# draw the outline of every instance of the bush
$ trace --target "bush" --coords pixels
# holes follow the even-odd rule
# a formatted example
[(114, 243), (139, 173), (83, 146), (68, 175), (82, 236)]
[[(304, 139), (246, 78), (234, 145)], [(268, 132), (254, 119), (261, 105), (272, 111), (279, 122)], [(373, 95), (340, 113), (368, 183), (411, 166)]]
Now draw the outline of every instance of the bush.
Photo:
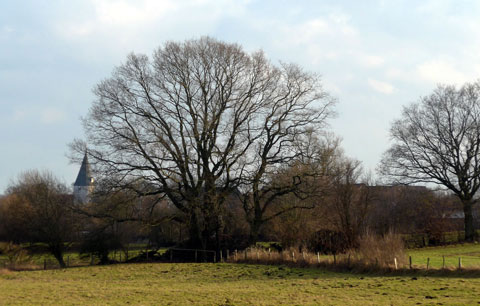
[(108, 264), (110, 261), (108, 256), (110, 251), (120, 249), (123, 247), (117, 236), (112, 233), (105, 231), (102, 229), (98, 230), (89, 233), (81, 243), (80, 248), (80, 254), (91, 254), (97, 256), (100, 260), (100, 264)]
[(400, 235), (388, 233), (383, 236), (380, 236), (372, 234), (367, 234), (359, 238), (358, 248), (352, 252), (354, 256), (365, 264), (372, 265), (376, 265), (384, 267), (393, 266), (395, 257), (399, 265), (407, 263), (407, 257), (406, 255), (403, 241)]
[(308, 248), (315, 253), (318, 252), (325, 254), (336, 254), (345, 253), (348, 248), (348, 240), (346, 235), (340, 232), (324, 229), (316, 232), (311, 237), (308, 242)]
[(21, 265), (25, 264), (31, 260), (31, 256), (28, 253), (22, 246), (10, 242), (8, 243), (1, 243), (0, 246), (0, 254), (4, 254), (8, 258), (8, 262), (9, 266), (14, 267), (20, 264)]

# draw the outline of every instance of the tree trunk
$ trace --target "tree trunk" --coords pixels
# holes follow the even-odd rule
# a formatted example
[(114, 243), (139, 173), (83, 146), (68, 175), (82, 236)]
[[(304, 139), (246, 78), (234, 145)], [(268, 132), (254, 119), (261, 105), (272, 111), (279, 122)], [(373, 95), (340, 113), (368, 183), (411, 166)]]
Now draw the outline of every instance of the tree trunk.
[(63, 259), (63, 251), (62, 251), (60, 246), (50, 246), (50, 249), (52, 254), (57, 260), (61, 268), (65, 268), (66, 266), (66, 265)]
[(473, 224), (473, 217), (472, 208), (473, 204), (471, 200), (464, 200), (462, 201), (464, 213), (465, 233), (465, 240), (471, 242), (476, 238), (475, 231)]
[(189, 241), (189, 246), (193, 248), (198, 248), (202, 246), (203, 246), (202, 239), (202, 234), (198, 224), (197, 216), (196, 212), (192, 212), (190, 216), (189, 225), (189, 236), (190, 243)]
[(249, 241), (249, 245), (253, 245), (258, 241), (260, 230), (262, 224), (261, 220), (256, 218), (250, 222), (250, 230)]

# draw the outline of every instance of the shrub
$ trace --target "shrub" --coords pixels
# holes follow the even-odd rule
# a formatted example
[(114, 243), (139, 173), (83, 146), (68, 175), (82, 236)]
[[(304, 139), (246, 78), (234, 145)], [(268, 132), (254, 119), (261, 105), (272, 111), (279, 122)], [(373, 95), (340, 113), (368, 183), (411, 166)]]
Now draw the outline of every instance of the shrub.
[(10, 242), (8, 243), (2, 243), (0, 246), (0, 254), (5, 254), (8, 259), (8, 263), (10, 267), (14, 267), (25, 264), (31, 260), (31, 256), (28, 253), (22, 246)]
[(351, 253), (360, 261), (368, 265), (378, 265), (384, 267), (393, 266), (395, 257), (399, 265), (405, 264), (407, 260), (403, 241), (400, 235), (389, 233), (382, 236), (367, 233), (367, 234), (359, 238), (358, 248)]
[(325, 230), (320, 230), (314, 233), (308, 242), (308, 247), (311, 251), (318, 252), (325, 254), (336, 254), (345, 253), (348, 248), (348, 243), (347, 236), (341, 232), (324, 229)]
[(80, 254), (91, 254), (97, 256), (100, 260), (100, 264), (106, 264), (110, 262), (108, 255), (113, 250), (121, 249), (122, 245), (117, 236), (110, 232), (106, 231), (102, 229), (98, 229), (87, 234), (84, 239), (81, 243), (80, 248)]

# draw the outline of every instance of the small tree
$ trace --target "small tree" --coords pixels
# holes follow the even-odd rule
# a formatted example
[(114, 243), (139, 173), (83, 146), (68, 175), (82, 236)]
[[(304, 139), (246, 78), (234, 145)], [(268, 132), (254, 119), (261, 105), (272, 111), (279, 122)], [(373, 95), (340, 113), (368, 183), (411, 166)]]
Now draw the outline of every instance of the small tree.
[(18, 179), (9, 186), (7, 190), (7, 199), (2, 206), (2, 211), (4, 215), (4, 226), (8, 236), (17, 241), (34, 242), (42, 242), (47, 244), (49, 250), (58, 261), (61, 267), (65, 267), (65, 263), (63, 259), (63, 254), (65, 250), (65, 244), (71, 241), (74, 230), (74, 220), (73, 215), (69, 208), (72, 198), (70, 194), (69, 189), (49, 172), (41, 172), (33, 170), (21, 174)]
[[(282, 215), (297, 210), (313, 210), (326, 193), (327, 181), (335, 159), (340, 150), (339, 145), (339, 139), (328, 134), (321, 138), (311, 130), (306, 130), (296, 142), (290, 144), (290, 155), (283, 155), (281, 150), (264, 147), (260, 150), (262, 157), (259, 166), (246, 181), (246, 191), (240, 196), (250, 228), (250, 243), (256, 242), (263, 225)], [(272, 138), (271, 142), (282, 142), (289, 143), (289, 139), (282, 139), (287, 136), (277, 130), (274, 134), (280, 134)]]
[(393, 123), (390, 133), (394, 142), (390, 149), (386, 152), (380, 166), (380, 171), (389, 176), (394, 182), (409, 183), (432, 183), (440, 185), (452, 191), (461, 201), (463, 205), (466, 240), (473, 241), (475, 234), (473, 219), (472, 208), (477, 201), (475, 196), (480, 186), (480, 81), (470, 84), (466, 84), (458, 89), (453, 86), (439, 86), (431, 95), (424, 97), (418, 102), (403, 109), (402, 118)]
[(361, 177), (364, 175), (363, 170), (359, 161), (341, 156), (338, 159), (331, 176), (331, 186), (329, 194), (329, 200), (327, 206), (330, 212), (329, 217), (337, 230), (344, 233), (348, 247), (353, 247), (357, 245), (358, 239), (367, 229), (368, 215), (371, 209), (372, 203), (374, 196), (374, 192), (370, 185), (370, 180), (366, 177)]

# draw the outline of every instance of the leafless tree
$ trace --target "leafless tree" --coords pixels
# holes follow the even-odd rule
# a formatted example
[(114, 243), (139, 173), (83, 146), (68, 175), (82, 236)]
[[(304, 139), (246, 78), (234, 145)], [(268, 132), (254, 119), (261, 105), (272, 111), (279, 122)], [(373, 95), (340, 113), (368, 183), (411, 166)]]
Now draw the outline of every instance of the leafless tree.
[(49, 250), (58, 261), (61, 267), (65, 267), (65, 263), (63, 259), (63, 255), (67, 243), (71, 242), (72, 236), (75, 231), (75, 219), (72, 213), (69, 209), (70, 203), (73, 200), (66, 185), (58, 181), (51, 173), (32, 170), (24, 173), (14, 182), (7, 189), (7, 200), (2, 207), (2, 213), (4, 216), (4, 225), (11, 234), (10, 237), (15, 237), (17, 240), (27, 242), (43, 242), (47, 244)]
[(375, 194), (372, 184), (372, 179), (364, 173), (362, 166), (360, 161), (343, 156), (339, 156), (335, 167), (331, 177), (331, 188), (328, 196), (329, 200), (327, 206), (330, 212), (329, 216), (336, 229), (345, 235), (349, 247), (355, 247), (358, 239), (366, 231), (367, 227), (368, 216), (371, 210)]
[[(246, 191), (242, 195), (242, 201), (250, 227), (250, 242), (254, 243), (257, 239), (263, 225), (284, 214), (299, 209), (313, 210), (327, 192), (329, 178), (332, 173), (337, 156), (340, 152), (340, 140), (332, 135), (314, 132), (308, 129), (299, 140), (293, 155), (287, 158), (280, 152), (273, 152), (271, 156), (277, 156), (282, 163), (271, 163), (269, 158), (260, 158), (260, 166), (256, 168), (254, 174), (248, 178)], [(263, 147), (260, 156), (264, 155), (268, 156), (269, 148)], [(272, 138), (282, 139), (286, 135), (278, 135)]]
[[(320, 130), (331, 113), (332, 101), (323, 90), (318, 77), (292, 64), (272, 65), (260, 51), (248, 55), (239, 45), (224, 43), (208, 37), (179, 43), (168, 42), (154, 52), (152, 59), (144, 55), (130, 54), (126, 62), (115, 70), (111, 77), (98, 84), (94, 91), (97, 98), (84, 122), (90, 154), (99, 173), (119, 179), (114, 182), (117, 186), (134, 181), (138, 195), (163, 194), (189, 218), (190, 239), (205, 248), (214, 236), (218, 248), (219, 233), (225, 225), (221, 217), (227, 197), (240, 187), (261, 188), (261, 183), (253, 185), (249, 182), (258, 182), (274, 168), (292, 161), (299, 155), (297, 143), (309, 129)], [(137, 186), (149, 186), (145, 190)]]
[(391, 136), (394, 142), (390, 149), (386, 152), (380, 166), (380, 171), (389, 176), (394, 182), (409, 183), (432, 183), (440, 185), (449, 189), (462, 201), (465, 218), (465, 234), (466, 240), (473, 240), (475, 235), (473, 221), (472, 208), (477, 201), (476, 194), (480, 186), (480, 82), (466, 84), (460, 88), (452, 86), (440, 86), (430, 95), (422, 98), (419, 102), (404, 108), (402, 118), (394, 122), (391, 129)]

